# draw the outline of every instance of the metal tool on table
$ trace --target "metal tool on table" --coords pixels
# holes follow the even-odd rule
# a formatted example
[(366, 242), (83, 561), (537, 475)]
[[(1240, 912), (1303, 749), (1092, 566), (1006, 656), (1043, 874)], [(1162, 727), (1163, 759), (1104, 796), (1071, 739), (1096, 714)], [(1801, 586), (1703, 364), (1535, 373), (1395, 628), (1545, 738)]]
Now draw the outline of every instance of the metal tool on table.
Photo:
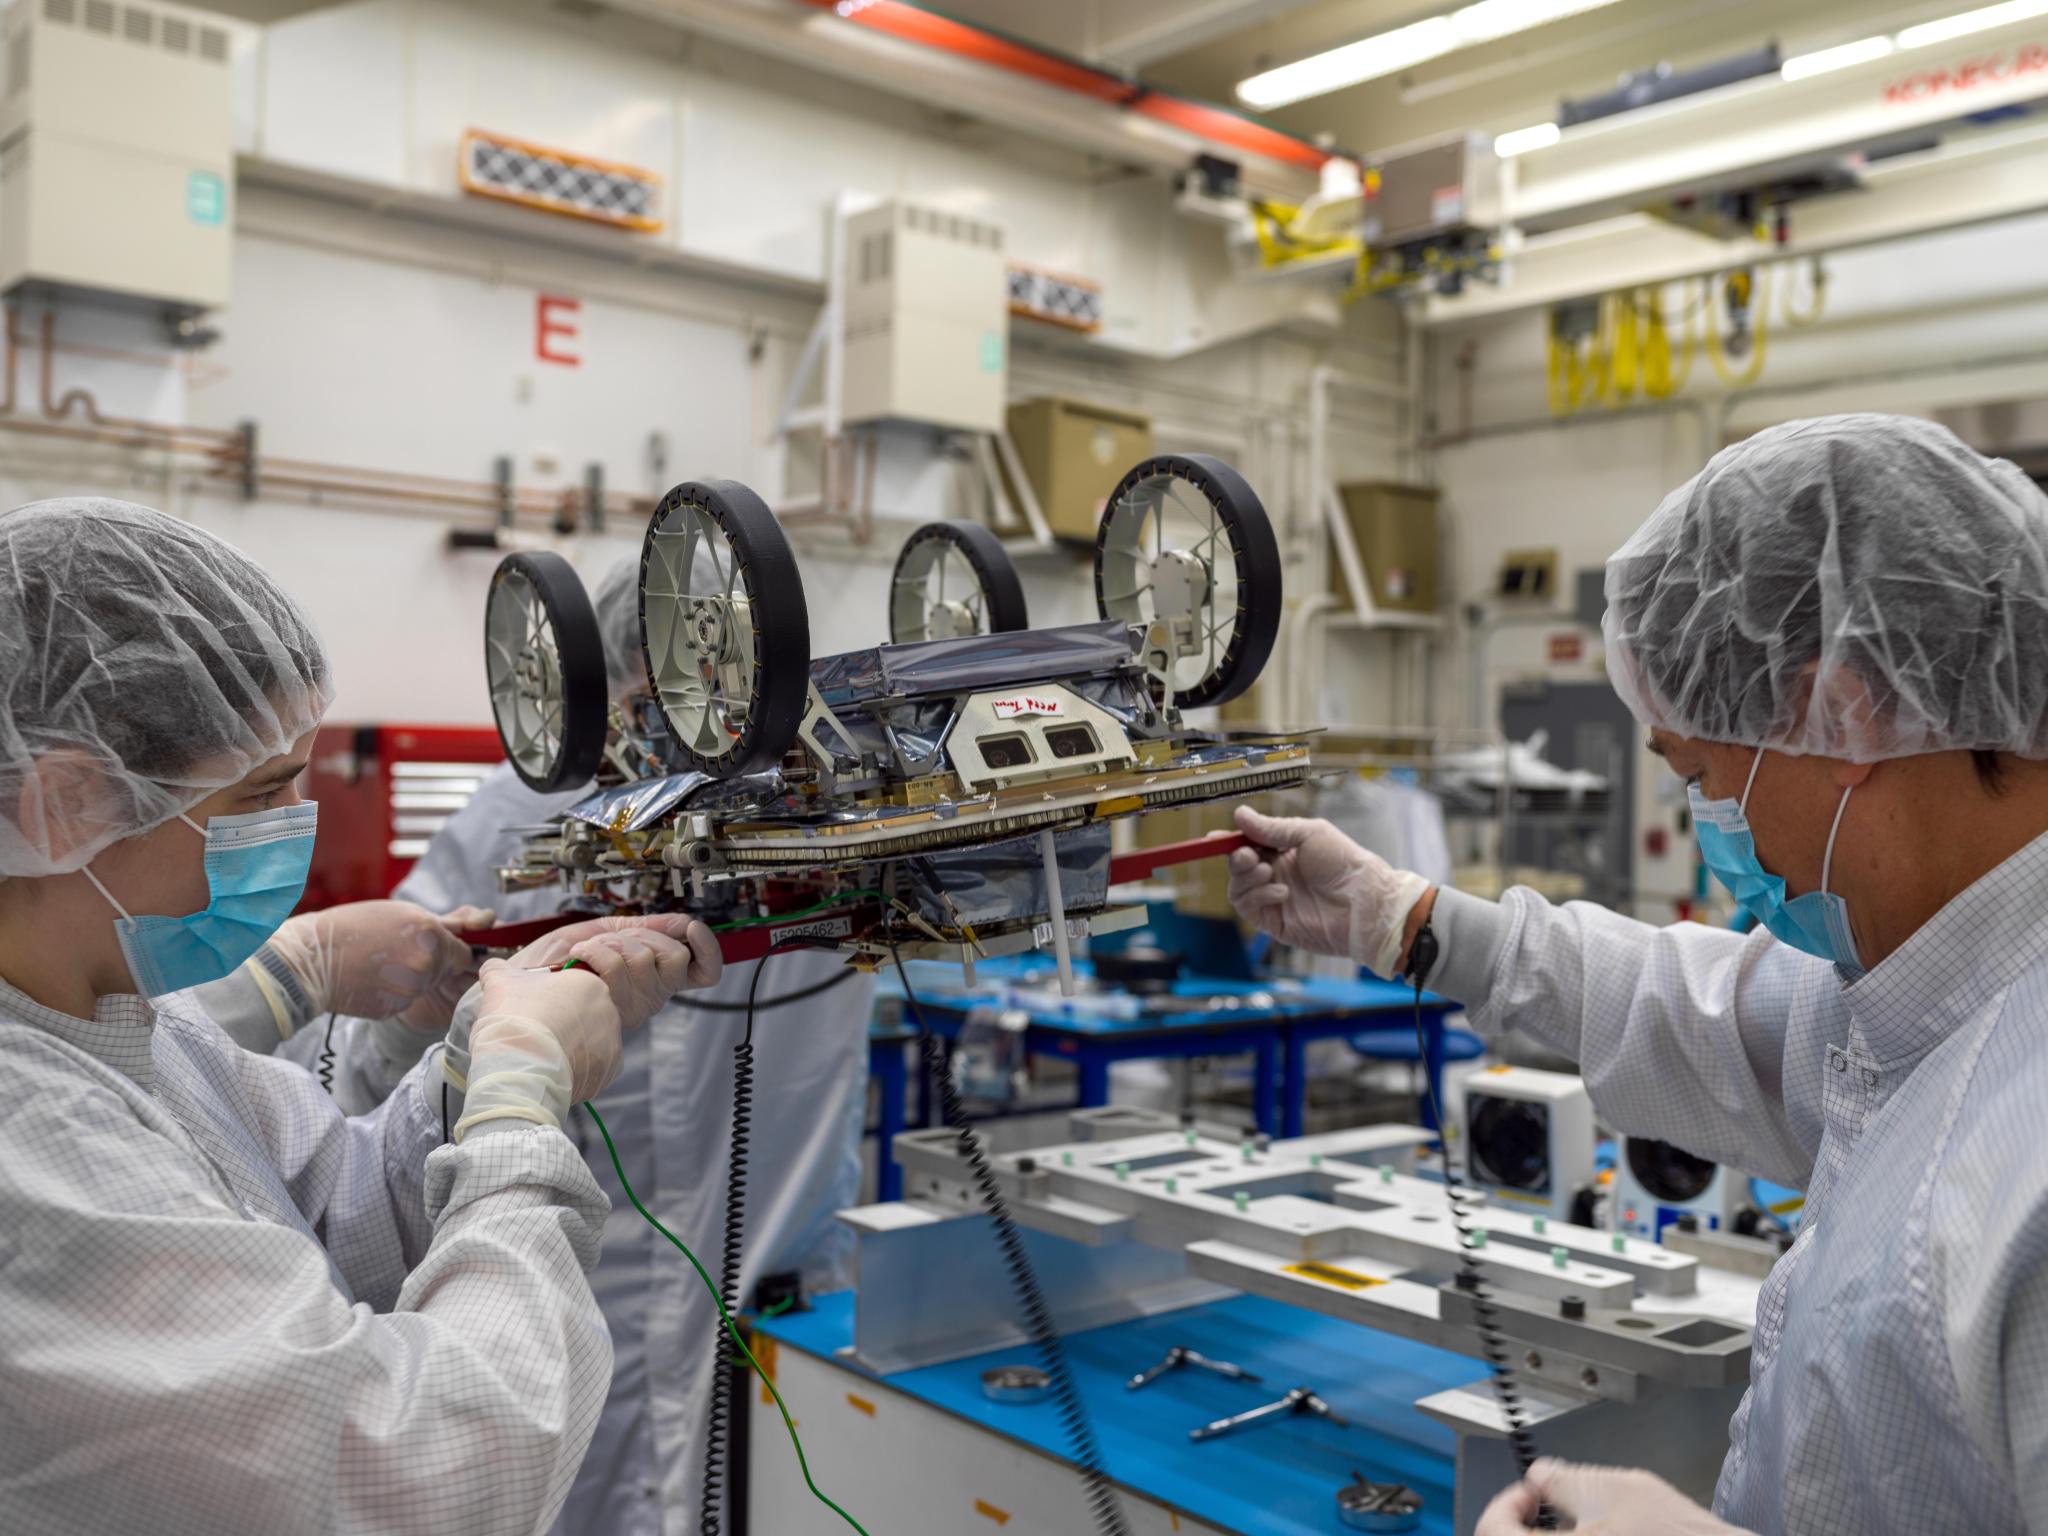
[(1278, 1400), (1230, 1417), (1214, 1421), (1190, 1432), (1190, 1440), (1202, 1441), (1221, 1437), (1268, 1419), (1306, 1415), (1321, 1417), (1340, 1428), (1350, 1428), (1349, 1421), (1338, 1414), (1319, 1396), (1306, 1387), (1296, 1387)]
[(1422, 1496), (1402, 1483), (1375, 1483), (1354, 1468), (1353, 1482), (1338, 1490), (1336, 1498), (1340, 1522), (1347, 1528), (1373, 1532), (1392, 1533), (1413, 1530), (1419, 1525), (1424, 1504)]
[(1127, 1390), (1138, 1390), (1148, 1386), (1165, 1375), (1184, 1366), (1205, 1370), (1228, 1379), (1256, 1383), (1262, 1381), (1259, 1376), (1232, 1363), (1212, 1360), (1189, 1347), (1175, 1345), (1160, 1363), (1130, 1378), (1126, 1384)]

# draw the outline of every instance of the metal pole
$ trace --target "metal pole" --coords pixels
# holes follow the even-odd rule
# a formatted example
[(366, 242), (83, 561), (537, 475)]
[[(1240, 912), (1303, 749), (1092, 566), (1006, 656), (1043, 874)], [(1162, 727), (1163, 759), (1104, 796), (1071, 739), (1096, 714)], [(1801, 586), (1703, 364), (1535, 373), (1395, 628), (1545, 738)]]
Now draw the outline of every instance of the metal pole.
[(1048, 905), (1048, 913), (1052, 927), (1061, 995), (1070, 998), (1075, 992), (1071, 952), (1053, 830), (1047, 827), (1039, 832), (1039, 845), (1044, 868)]

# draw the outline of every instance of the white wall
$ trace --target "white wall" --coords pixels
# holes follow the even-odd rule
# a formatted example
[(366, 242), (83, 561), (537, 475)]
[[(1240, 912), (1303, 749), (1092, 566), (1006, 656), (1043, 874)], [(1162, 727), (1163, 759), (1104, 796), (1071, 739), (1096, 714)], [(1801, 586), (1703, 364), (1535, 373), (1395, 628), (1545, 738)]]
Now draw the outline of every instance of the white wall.
[(1104, 343), (1160, 355), (1211, 342), (1224, 330), (1294, 316), (1331, 328), (1338, 308), (1329, 294), (1286, 285), (1219, 292), (1222, 242), (1213, 228), (1176, 220), (1165, 180), (615, 13), (580, 19), (535, 0), (358, 0), (269, 27), (246, 59), (240, 150), (267, 165), (341, 178), (365, 187), (449, 199), (459, 196), (457, 142), (471, 127), (649, 170), (666, 186), (666, 228), (656, 235), (611, 237), (614, 244), (793, 283), (818, 284), (825, 268), (825, 209), (842, 189), (910, 199), (1001, 223), (1012, 258), (1102, 282), (1106, 296)]
[[(1022, 256), (1104, 279), (1113, 323), (1163, 355), (1015, 326), (1011, 398), (1060, 392), (1150, 411), (1161, 448), (1217, 451), (1246, 470), (1290, 541), (1290, 580), (1320, 581), (1302, 477), (1305, 380), (1319, 362), (1390, 380), (1399, 364), (1385, 313), (1359, 313), (1346, 331), (1300, 324), (1202, 348), (1201, 339), (1248, 324), (1246, 301), (1229, 286), (1219, 233), (1165, 216), (1161, 183), (927, 117), (911, 105), (648, 33), (622, 43), (520, 7), (368, 0), (275, 28), (244, 60), (234, 293), (214, 348), (175, 359), (149, 320), (66, 305), (59, 316), (58, 390), (88, 385), (108, 413), (222, 429), (255, 419), (264, 456), (485, 481), (498, 454), (512, 455), (522, 488), (573, 486), (596, 460), (613, 490), (646, 494), (691, 476), (736, 476), (773, 499), (805, 478), (768, 430), (818, 303), (819, 241), (829, 200), (845, 185), (994, 210)], [(486, 723), (479, 637), (491, 555), (448, 551), (448, 528), (484, 515), (321, 505), (279, 488), (246, 505), (228, 483), (142, 455), (7, 433), (0, 504), (84, 489), (166, 505), (246, 547), (309, 605), (335, 653), (338, 720)], [(669, 178), (678, 219), (655, 251), (545, 215), (455, 199), (454, 137), (472, 123), (649, 166)], [(866, 546), (835, 530), (797, 533), (817, 654), (883, 639), (885, 577), (909, 524), (969, 510), (932, 434), (908, 427), (885, 434), (876, 490), (883, 526)], [(1391, 407), (1363, 400), (1338, 413), (1335, 450), (1348, 473), (1389, 473), (1401, 442)], [(1024, 577), (1037, 623), (1093, 617), (1086, 563), (1053, 555), (1028, 562)], [(543, 292), (580, 300), (576, 369), (536, 360), (535, 302)], [(591, 582), (638, 540), (627, 530), (559, 542)], [(32, 411), (37, 353), (29, 347), (20, 367)]]

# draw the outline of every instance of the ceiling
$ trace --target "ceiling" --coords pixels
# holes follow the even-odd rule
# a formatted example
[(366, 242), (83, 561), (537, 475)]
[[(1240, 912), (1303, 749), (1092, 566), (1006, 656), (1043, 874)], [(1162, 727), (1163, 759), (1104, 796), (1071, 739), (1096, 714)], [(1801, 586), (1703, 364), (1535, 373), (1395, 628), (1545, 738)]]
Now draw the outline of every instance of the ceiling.
[[(1603, 8), (1454, 54), (1405, 72), (1297, 103), (1266, 115), (1267, 121), (1306, 138), (1326, 135), (1341, 148), (1365, 154), (1463, 129), (1495, 131), (1552, 119), (1560, 99), (1605, 91), (1624, 73), (1667, 61), (1680, 69), (1777, 41), (1789, 56), (1969, 8), (1977, 0), (1799, 0), (1620, 0)], [(1453, 0), (1010, 0), (939, 0), (935, 8), (1061, 51), (1140, 74), (1147, 81), (1214, 102), (1233, 104), (1235, 83), (1258, 71), (1454, 8)]]

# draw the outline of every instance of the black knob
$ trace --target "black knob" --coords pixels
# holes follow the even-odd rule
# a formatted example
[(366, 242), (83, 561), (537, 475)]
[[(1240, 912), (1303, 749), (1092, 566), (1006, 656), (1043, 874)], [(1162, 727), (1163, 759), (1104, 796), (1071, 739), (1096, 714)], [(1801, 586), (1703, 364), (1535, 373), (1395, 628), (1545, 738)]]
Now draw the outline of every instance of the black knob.
[(1697, 1216), (1693, 1214), (1685, 1214), (1678, 1217), (1675, 1223), (1682, 1232), (1695, 1233), (1699, 1230), (1699, 1224)]
[(1574, 1295), (1568, 1295), (1560, 1298), (1559, 1305), (1561, 1318), (1572, 1321), (1583, 1321), (1586, 1314), (1586, 1304), (1584, 1298)]
[(1038, 1167), (1035, 1156), (1025, 1155), (1018, 1158), (1015, 1165), (1017, 1171), (1022, 1174), (1030, 1174), (1035, 1172)]

